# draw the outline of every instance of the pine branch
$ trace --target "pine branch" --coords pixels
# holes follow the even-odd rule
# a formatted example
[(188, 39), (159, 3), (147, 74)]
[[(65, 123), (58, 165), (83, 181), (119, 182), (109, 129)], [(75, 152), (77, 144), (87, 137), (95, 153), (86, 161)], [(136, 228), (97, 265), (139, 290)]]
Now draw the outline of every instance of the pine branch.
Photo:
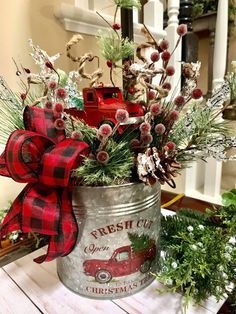
[(115, 32), (113, 30), (109, 30), (111, 31), (104, 33), (100, 32), (99, 35), (98, 42), (100, 46), (102, 55), (106, 60), (110, 60), (114, 64), (133, 55), (134, 47), (134, 43), (132, 42), (127, 38), (118, 39)]
[(85, 159), (83, 164), (79, 168), (74, 171), (74, 176), (75, 176), (83, 181), (83, 184), (93, 186), (102, 185), (121, 184), (130, 181), (132, 166), (133, 168), (133, 156), (129, 148), (128, 143), (124, 142), (117, 143), (110, 139), (107, 144), (106, 149), (107, 153), (109, 154), (110, 158), (107, 164), (103, 164), (99, 163), (96, 159)]

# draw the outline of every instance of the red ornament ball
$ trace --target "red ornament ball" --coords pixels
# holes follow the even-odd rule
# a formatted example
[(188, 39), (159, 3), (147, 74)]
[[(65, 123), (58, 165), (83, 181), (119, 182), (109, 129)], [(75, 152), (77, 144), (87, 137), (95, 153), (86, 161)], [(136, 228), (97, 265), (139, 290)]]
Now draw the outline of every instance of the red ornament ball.
[(162, 110), (162, 107), (160, 103), (153, 103), (152, 105), (151, 103), (150, 109), (150, 113), (154, 116), (156, 116), (160, 114)]
[(50, 89), (54, 90), (56, 87), (57, 83), (54, 81), (49, 82), (49, 85), (48, 85)]
[(57, 97), (61, 99), (65, 99), (67, 95), (67, 93), (65, 89), (63, 88), (58, 88), (57, 91)]
[(170, 151), (176, 150), (175, 149), (176, 146), (175, 143), (171, 141), (166, 144), (166, 145)]
[(160, 123), (156, 125), (155, 128), (155, 132), (160, 135), (164, 134), (165, 130), (166, 130), (165, 126), (161, 123)]
[(169, 47), (169, 42), (165, 39), (164, 39), (160, 42), (160, 46), (159, 44), (161, 50), (167, 50)]
[(187, 32), (187, 25), (185, 24), (180, 24), (177, 28), (177, 34), (180, 36), (184, 36)]
[(197, 88), (193, 90), (192, 93), (192, 98), (195, 99), (200, 99), (201, 98), (203, 94), (201, 89)]
[(57, 130), (64, 130), (65, 128), (65, 121), (62, 119), (59, 118), (55, 120), (54, 125)]
[(129, 118), (129, 114), (127, 110), (123, 109), (118, 109), (116, 112), (115, 118), (119, 123), (123, 123), (127, 122), (128, 118)]
[(141, 136), (141, 140), (142, 144), (147, 145), (151, 143), (152, 143), (153, 139), (153, 136), (149, 133), (145, 134), (144, 134)]
[(171, 55), (169, 51), (165, 50), (167, 51), (162, 52), (161, 56), (162, 60), (166, 62), (170, 60)]
[(22, 100), (25, 100), (27, 96), (27, 94), (26, 93), (22, 93), (20, 96)]
[(137, 139), (132, 139), (130, 142), (131, 147), (136, 148), (140, 146), (140, 141)]
[(163, 84), (162, 87), (162, 88), (167, 90), (171, 90), (171, 84), (168, 82), (167, 82)]
[(114, 23), (112, 26), (113, 29), (116, 30), (120, 30), (121, 26), (119, 23)]
[(154, 90), (150, 90), (148, 93), (148, 99), (151, 100), (155, 99), (156, 95), (156, 92)]
[(179, 112), (175, 110), (169, 113), (171, 114), (169, 116), (171, 121), (175, 121), (178, 120), (179, 116)]
[(113, 66), (113, 62), (111, 60), (107, 60), (106, 63), (109, 68), (111, 68)]
[(169, 76), (173, 76), (175, 72), (175, 70), (173, 66), (168, 66), (166, 69), (166, 75)]
[(99, 129), (98, 132), (98, 134), (102, 137), (109, 137), (112, 133), (112, 129), (110, 125), (108, 124), (102, 124)]
[(177, 96), (174, 100), (174, 104), (178, 107), (182, 107), (180, 106), (184, 105), (185, 101), (185, 98), (181, 95)]
[(54, 111), (58, 113), (61, 113), (63, 110), (63, 105), (62, 104), (58, 102), (59, 103), (55, 103), (54, 107)]
[(83, 136), (81, 132), (79, 131), (73, 131), (71, 135), (71, 138), (75, 140), (82, 140), (83, 138)]
[(109, 154), (105, 151), (101, 151), (97, 153), (96, 157), (99, 163), (103, 164), (107, 164), (107, 163), (109, 160)]
[(151, 61), (153, 62), (157, 62), (159, 60), (160, 56), (158, 51), (154, 51), (154, 53), (153, 51), (150, 57)]
[(134, 94), (135, 93), (135, 89), (134, 86), (130, 86), (128, 90), (128, 91), (130, 94)]
[(45, 104), (45, 108), (50, 109), (52, 109), (53, 105), (51, 101), (47, 101)]
[(150, 132), (151, 128), (151, 127), (150, 123), (146, 122), (143, 122), (139, 127), (140, 130), (142, 134), (146, 134)]

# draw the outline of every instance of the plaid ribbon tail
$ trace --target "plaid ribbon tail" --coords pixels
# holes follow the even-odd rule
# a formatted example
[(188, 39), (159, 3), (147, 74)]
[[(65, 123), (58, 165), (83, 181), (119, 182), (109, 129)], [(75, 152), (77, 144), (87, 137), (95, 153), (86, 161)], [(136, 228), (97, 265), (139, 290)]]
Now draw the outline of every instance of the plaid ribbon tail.
[(29, 183), (22, 191), (14, 201), (11, 206), (1, 225), (0, 232), (0, 238), (4, 236), (13, 231), (23, 230), (22, 229), (22, 208), (25, 196), (30, 189), (31, 189), (31, 185)]
[(0, 231), (0, 237), (6, 235), (10, 232), (18, 230), (22, 230), (24, 233), (29, 232), (33, 232), (48, 235), (50, 235), (50, 238), (47, 253), (33, 260), (39, 264), (45, 261), (50, 261), (60, 256), (66, 256), (72, 251), (76, 243), (78, 232), (78, 226), (72, 209), (71, 200), (71, 193), (68, 188), (61, 190), (55, 189), (54, 191), (51, 189), (49, 190), (44, 186), (40, 184), (28, 184), (14, 201), (7, 215), (4, 219)]
[(62, 205), (60, 209), (62, 215), (59, 215), (60, 219), (58, 223), (58, 234), (51, 237), (49, 242), (47, 254), (37, 257), (34, 261), (38, 263), (41, 263), (45, 261), (50, 261), (60, 256), (65, 256), (69, 254), (73, 249), (76, 244), (78, 233), (78, 226), (72, 209), (71, 200), (71, 194), (68, 189), (64, 189), (62, 193), (61, 202)]

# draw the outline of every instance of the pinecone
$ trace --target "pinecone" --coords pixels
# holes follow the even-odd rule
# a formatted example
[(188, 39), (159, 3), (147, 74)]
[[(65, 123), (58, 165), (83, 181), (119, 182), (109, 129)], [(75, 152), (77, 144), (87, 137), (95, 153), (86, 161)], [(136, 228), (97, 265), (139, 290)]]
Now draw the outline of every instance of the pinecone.
[(137, 157), (137, 170), (140, 180), (151, 185), (158, 181), (162, 184), (167, 183), (172, 187), (175, 187), (174, 178), (179, 174), (178, 171), (181, 167), (180, 163), (176, 162), (176, 154), (174, 151), (170, 152), (167, 148), (164, 148), (162, 154), (159, 153), (156, 147), (152, 147), (147, 149), (145, 153), (139, 153)]
[(165, 184), (166, 183), (170, 185), (171, 187), (175, 188), (175, 183), (173, 179), (179, 175), (179, 174), (178, 170), (181, 169), (181, 164), (176, 161), (175, 157), (167, 157), (160, 162), (161, 169), (157, 169), (157, 170), (156, 174), (161, 184)]

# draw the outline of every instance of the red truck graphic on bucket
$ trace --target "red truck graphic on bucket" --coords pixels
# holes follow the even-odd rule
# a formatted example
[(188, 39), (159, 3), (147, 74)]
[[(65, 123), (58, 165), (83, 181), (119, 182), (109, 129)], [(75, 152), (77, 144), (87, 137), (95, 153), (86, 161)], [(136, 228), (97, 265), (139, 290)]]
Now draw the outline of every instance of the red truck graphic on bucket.
[(138, 271), (145, 273), (149, 271), (151, 264), (155, 258), (156, 252), (156, 246), (154, 240), (149, 247), (145, 249), (138, 251), (134, 252), (130, 245), (121, 247), (115, 250), (112, 255), (110, 259), (106, 260), (94, 259), (84, 261), (83, 265), (84, 271), (86, 275), (93, 276), (97, 282), (102, 283), (106, 283), (110, 282), (113, 277), (127, 276)]

